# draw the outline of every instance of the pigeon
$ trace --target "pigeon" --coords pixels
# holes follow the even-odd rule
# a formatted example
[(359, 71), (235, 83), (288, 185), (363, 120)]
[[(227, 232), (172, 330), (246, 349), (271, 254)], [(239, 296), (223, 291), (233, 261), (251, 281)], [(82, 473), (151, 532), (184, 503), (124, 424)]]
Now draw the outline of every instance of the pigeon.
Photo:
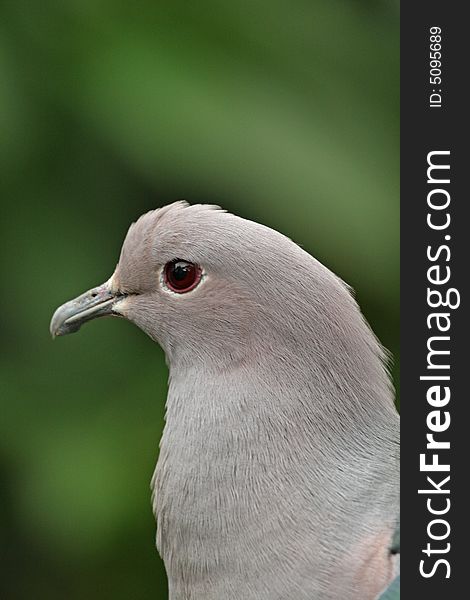
[(391, 544), (399, 517), (399, 421), (388, 367), (389, 357), (363, 316), (348, 285), (290, 239), (269, 227), (238, 217), (215, 206), (180, 201), (146, 213), (129, 227), (115, 272), (107, 282), (58, 307), (49, 326), (53, 337), (77, 331), (84, 322), (110, 314), (133, 322), (164, 349), (169, 371), (165, 421), (158, 460), (151, 484), (153, 509), (157, 525), (156, 545), (166, 567), (170, 600), (374, 600), (397, 578), (398, 560)]

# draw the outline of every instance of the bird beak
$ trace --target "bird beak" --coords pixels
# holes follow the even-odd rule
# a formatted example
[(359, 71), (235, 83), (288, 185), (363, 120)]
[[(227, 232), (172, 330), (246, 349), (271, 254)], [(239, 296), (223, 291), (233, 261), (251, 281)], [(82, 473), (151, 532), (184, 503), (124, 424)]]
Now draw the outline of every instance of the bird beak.
[(102, 285), (91, 289), (74, 299), (57, 308), (52, 318), (50, 325), (50, 330), (52, 337), (65, 335), (78, 331), (83, 323), (99, 317), (115, 315), (120, 316), (113, 308), (116, 303), (124, 297), (124, 295), (111, 290), (109, 281)]

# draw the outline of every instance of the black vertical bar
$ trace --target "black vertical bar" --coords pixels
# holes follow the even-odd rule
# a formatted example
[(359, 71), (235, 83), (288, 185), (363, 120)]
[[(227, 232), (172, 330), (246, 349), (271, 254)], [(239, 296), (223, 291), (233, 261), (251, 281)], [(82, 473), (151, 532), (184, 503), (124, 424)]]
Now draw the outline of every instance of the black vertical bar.
[[(469, 69), (468, 25), (463, 13), (466, 3), (429, 1), (423, 2), (403, 2), (401, 6), (401, 334), (402, 343), (401, 382), (402, 446), (402, 587), (402, 598), (453, 598), (470, 597), (469, 537), (469, 529), (466, 508), (470, 506), (469, 477), (470, 446), (469, 397), (465, 375), (470, 370), (468, 296), (470, 232), (468, 228), (470, 201), (466, 188), (469, 152), (466, 137), (470, 135), (467, 103), (465, 98)], [(435, 460), (441, 465), (450, 465), (450, 471), (426, 471), (419, 467), (421, 453), (427, 465)], [(439, 304), (438, 292), (428, 297), (429, 289), (439, 292), (455, 306), (460, 298), (460, 306), (453, 308), (443, 306), (431, 307), (430, 303)], [(450, 442), (450, 448), (427, 448), (427, 434), (432, 434), (435, 441)], [(449, 350), (450, 354), (431, 355), (431, 364), (438, 368), (428, 368), (428, 342), (434, 350)], [(427, 177), (428, 160), (436, 164), (449, 165), (450, 169), (433, 169)], [(445, 404), (445, 387), (449, 388), (450, 400)], [(450, 379), (419, 379), (438, 376)], [(446, 223), (449, 218), (449, 227), (437, 229)]]

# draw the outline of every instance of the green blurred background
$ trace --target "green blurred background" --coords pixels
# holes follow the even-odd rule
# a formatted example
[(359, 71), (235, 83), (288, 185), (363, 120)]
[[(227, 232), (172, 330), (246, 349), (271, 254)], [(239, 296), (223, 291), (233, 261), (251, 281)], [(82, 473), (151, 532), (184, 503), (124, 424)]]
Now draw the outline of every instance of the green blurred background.
[(155, 526), (151, 511), (149, 484), (157, 454), (163, 419), (167, 372), (161, 350), (128, 322), (101, 319), (77, 335), (52, 342), (47, 330), (55, 306), (111, 276), (127, 226), (143, 212), (177, 199), (220, 204), (229, 210), (283, 231), (355, 287), (359, 302), (378, 336), (395, 356), (394, 377), (398, 376), (399, 220), (398, 180), (399, 66), (398, 6), (396, 1), (349, 0), (222, 2), (121, 2), (116, 0), (4, 1), (0, 8), (0, 171), (2, 260), (0, 466), (1, 597), (39, 599), (166, 599), (165, 575), (154, 546)]

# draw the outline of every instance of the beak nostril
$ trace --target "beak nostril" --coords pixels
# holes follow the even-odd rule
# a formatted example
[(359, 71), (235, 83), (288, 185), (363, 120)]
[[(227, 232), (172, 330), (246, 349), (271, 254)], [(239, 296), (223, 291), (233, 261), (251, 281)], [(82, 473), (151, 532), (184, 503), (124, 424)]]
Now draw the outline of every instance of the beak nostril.
[(107, 316), (113, 314), (112, 307), (116, 299), (114, 294), (110, 292), (107, 285), (102, 285), (91, 289), (71, 301), (67, 302), (57, 309), (53, 316), (50, 328), (53, 336), (57, 336), (64, 335), (78, 331), (82, 324), (98, 317)]

